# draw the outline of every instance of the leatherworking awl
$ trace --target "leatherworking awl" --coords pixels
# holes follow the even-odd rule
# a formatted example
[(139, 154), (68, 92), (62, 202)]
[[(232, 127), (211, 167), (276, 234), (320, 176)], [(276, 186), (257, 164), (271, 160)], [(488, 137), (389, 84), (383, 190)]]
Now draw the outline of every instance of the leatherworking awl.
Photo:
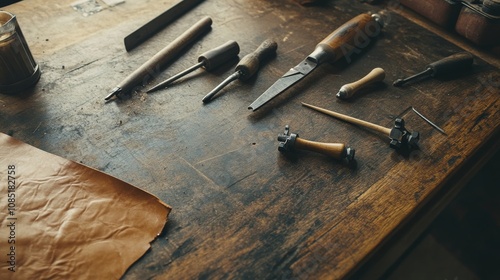
[(275, 53), (277, 48), (277, 44), (274, 40), (268, 39), (259, 45), (257, 49), (243, 57), (237, 65), (234, 73), (227, 78), (220, 84), (205, 96), (202, 100), (205, 103), (209, 102), (213, 97), (219, 91), (234, 80), (246, 80), (253, 76), (258, 70), (262, 62), (265, 58), (269, 57)]
[(110, 93), (105, 98), (106, 102), (122, 93), (130, 92), (133, 88), (148, 78), (155, 69), (160, 69), (168, 62), (176, 58), (181, 51), (183, 50), (202, 35), (211, 29), (212, 19), (208, 17), (204, 17), (196, 23), (174, 40), (152, 57), (144, 63), (112, 89)]
[(428, 65), (425, 70), (419, 73), (414, 75), (407, 78), (397, 80), (392, 84), (396, 87), (400, 87), (404, 85), (409, 82), (424, 78), (431, 77), (437, 78), (444, 77), (450, 77), (462, 74), (463, 73), (470, 68), (473, 63), (473, 57), (471, 53), (465, 52), (461, 52), (449, 56), (439, 60)]
[(236, 58), (240, 50), (238, 45), (236, 41), (231, 40), (218, 47), (208, 51), (202, 54), (198, 57), (198, 63), (187, 69), (154, 86), (147, 91), (148, 93), (170, 85), (171, 83), (201, 67), (205, 68), (205, 70), (211, 70), (217, 67), (231, 59)]

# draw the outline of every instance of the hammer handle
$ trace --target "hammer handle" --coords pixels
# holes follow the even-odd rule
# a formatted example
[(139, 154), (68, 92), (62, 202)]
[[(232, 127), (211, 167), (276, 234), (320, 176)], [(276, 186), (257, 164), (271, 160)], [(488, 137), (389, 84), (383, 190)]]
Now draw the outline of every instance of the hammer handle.
[(323, 154), (334, 158), (340, 160), (345, 157), (347, 152), (345, 144), (339, 143), (328, 143), (318, 142), (307, 140), (300, 138), (296, 138), (295, 143), (295, 148), (298, 149), (311, 151)]

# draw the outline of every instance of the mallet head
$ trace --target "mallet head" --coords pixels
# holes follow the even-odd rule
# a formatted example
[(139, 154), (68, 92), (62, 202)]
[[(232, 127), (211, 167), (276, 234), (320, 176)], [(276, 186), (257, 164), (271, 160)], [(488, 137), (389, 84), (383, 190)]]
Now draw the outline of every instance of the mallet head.
[(396, 149), (406, 148), (411, 149), (416, 147), (418, 143), (420, 135), (417, 131), (412, 132), (408, 131), (405, 127), (405, 121), (401, 118), (396, 118), (394, 128), (392, 128), (389, 136), (391, 140), (390, 143), (390, 147)]

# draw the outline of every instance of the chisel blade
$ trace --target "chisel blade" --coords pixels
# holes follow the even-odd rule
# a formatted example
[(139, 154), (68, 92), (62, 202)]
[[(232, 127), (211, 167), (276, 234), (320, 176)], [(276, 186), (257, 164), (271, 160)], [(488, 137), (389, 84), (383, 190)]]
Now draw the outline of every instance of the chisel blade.
[(248, 109), (255, 111), (278, 95), (299, 81), (306, 76), (316, 68), (318, 64), (312, 60), (308, 57), (296, 66), (292, 68), (279, 79), (250, 105), (249, 105)]
[[(346, 53), (346, 46), (355, 46), (354, 49), (361, 45), (357, 41), (360, 36), (373, 37), (380, 33), (381, 23), (381, 15), (364, 13), (357, 16), (348, 21), (328, 35), (317, 45), (312, 53), (303, 61), (288, 72), (276, 82), (248, 107), (250, 109), (254, 111), (299, 81), (315, 69), (319, 65), (326, 62), (334, 62), (343, 57), (347, 58), (350, 54)], [(371, 31), (370, 35), (365, 32)]]

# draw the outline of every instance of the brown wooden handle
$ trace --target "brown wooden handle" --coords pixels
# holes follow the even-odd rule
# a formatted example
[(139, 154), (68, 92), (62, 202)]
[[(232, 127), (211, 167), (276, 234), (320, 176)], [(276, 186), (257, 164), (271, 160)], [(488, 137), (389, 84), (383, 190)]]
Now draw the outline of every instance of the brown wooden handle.
[(116, 86), (125, 92), (127, 92), (137, 85), (147, 80), (151, 73), (155, 73), (164, 67), (166, 63), (171, 61), (177, 58), (180, 52), (184, 50), (192, 43), (202, 35), (211, 29), (212, 19), (209, 17), (204, 17), (196, 23), (152, 57), (128, 76), (120, 83)]
[(261, 45), (253, 52), (243, 57), (237, 65), (235, 70), (241, 73), (239, 79), (244, 80), (248, 79), (255, 74), (258, 70), (262, 61), (268, 57), (276, 53), (277, 47), (277, 42), (268, 39), (261, 43)]
[(375, 28), (380, 28), (374, 18), (368, 14), (360, 14), (342, 25), (330, 34), (317, 45), (314, 52), (308, 57), (315, 60), (319, 64), (327, 61), (334, 62), (342, 57), (350, 54), (353, 48), (360, 49), (365, 47), (369, 43), (370, 35), (374, 35), (378, 33), (370, 28), (369, 24), (374, 24)]
[(339, 160), (343, 159), (347, 153), (345, 144), (339, 143), (328, 143), (318, 142), (307, 140), (300, 138), (296, 138), (295, 143), (295, 148), (305, 150), (316, 152), (332, 157)]
[(352, 117), (342, 114), (329, 110), (302, 102), (302, 105), (322, 113), (336, 118), (347, 122), (353, 124), (361, 126), (378, 132), (389, 136), (391, 132), (391, 128), (387, 128), (365, 121)]
[(369, 73), (365, 76), (359, 80), (342, 86), (337, 97), (343, 99), (347, 99), (353, 96), (360, 90), (374, 83), (383, 81), (385, 78), (385, 71), (381, 68), (375, 68)]

